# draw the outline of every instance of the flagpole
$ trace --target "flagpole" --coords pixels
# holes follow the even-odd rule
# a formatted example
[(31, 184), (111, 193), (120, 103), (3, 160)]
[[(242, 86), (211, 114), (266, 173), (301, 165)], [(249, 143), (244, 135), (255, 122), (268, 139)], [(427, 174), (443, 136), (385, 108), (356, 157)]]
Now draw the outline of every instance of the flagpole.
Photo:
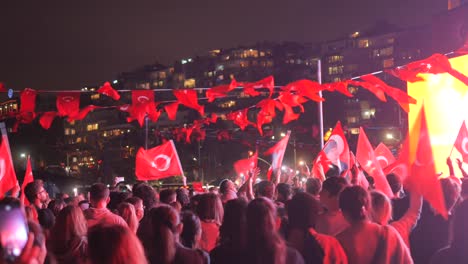
[[(323, 116), (323, 102), (321, 101), (319, 102), (318, 103), (318, 116), (319, 120), (320, 136), (320, 149), (323, 149), (324, 145), (324, 135)], [(317, 82), (322, 85), (321, 63), (321, 59), (318, 59), (317, 64)], [(322, 92), (320, 89), (319, 94), (319, 96), (322, 97)]]
[(148, 121), (149, 119), (147, 115), (145, 118), (145, 148), (147, 151), (148, 147), (148, 141), (149, 129), (148, 125), (149, 127), (149, 121)]

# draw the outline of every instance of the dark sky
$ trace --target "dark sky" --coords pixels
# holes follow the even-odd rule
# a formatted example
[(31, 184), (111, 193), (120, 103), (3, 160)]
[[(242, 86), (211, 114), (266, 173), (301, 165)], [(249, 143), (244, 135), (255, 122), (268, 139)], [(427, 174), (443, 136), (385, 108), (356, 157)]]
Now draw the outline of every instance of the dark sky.
[(87, 85), (99, 84), (112, 79), (120, 72), (158, 61), (170, 65), (174, 60), (195, 55), (214, 48), (226, 48), (263, 41), (287, 41), (312, 42), (333, 39), (370, 26), (378, 20), (383, 19), (401, 26), (428, 24), (432, 15), (445, 11), (448, 3), (442, 0), (253, 0), (224, 1), (220, 0), (171, 0), (167, 1), (153, 0), (97, 0), (67, 1), (9, 0), (0, 2), (0, 80), (16, 90), (28, 87), (39, 89), (75, 89)]

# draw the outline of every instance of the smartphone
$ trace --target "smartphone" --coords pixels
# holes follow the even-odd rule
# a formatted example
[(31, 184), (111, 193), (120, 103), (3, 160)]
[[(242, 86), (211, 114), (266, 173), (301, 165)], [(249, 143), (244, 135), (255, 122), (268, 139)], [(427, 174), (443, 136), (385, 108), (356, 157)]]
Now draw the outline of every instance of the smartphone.
[(28, 238), (28, 226), (26, 216), (24, 211), (19, 201), (7, 201), (3, 200), (5, 201), (0, 201), (0, 242), (2, 258), (7, 262), (13, 262), (21, 253), (27, 242)]

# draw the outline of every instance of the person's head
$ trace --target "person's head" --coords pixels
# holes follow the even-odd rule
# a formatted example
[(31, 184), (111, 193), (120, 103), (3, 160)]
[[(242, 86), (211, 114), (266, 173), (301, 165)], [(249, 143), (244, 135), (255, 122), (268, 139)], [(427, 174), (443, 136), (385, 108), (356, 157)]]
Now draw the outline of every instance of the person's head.
[(181, 204), (182, 208), (184, 208), (188, 206), (190, 204), (190, 200), (188, 190), (185, 188), (180, 188), (176, 190), (176, 197), (177, 201)]
[(97, 208), (106, 207), (110, 200), (110, 191), (108, 187), (104, 184), (102, 183), (95, 183), (90, 187), (89, 194), (89, 199), (92, 205)]
[(287, 209), (289, 225), (290, 228), (295, 228), (303, 230), (307, 230), (309, 228), (315, 228), (316, 221), (320, 211), (320, 204), (311, 194), (303, 192), (304, 193), (298, 193), (288, 202), (286, 207)]
[(311, 177), (313, 178), (308, 178), (306, 182), (306, 192), (316, 197), (318, 197), (320, 192), (322, 188), (322, 184), (320, 180), (317, 178)]
[(277, 200), (281, 202), (285, 202), (291, 199), (292, 194), (292, 190), (290, 185), (286, 183), (280, 183), (276, 186)]
[(329, 164), (327, 172), (325, 174), (325, 178), (329, 178), (340, 177), (340, 170), (338, 166), (334, 164)]
[(29, 202), (36, 205), (38, 204), (42, 204), (46, 203), (49, 197), (47, 192), (44, 188), (44, 184), (42, 180), (34, 180), (34, 181), (26, 185), (25, 190), (24, 188), (25, 195)]
[(235, 187), (234, 183), (230, 180), (229, 179), (225, 179), (221, 181), (219, 185), (219, 193), (221, 194), (225, 194), (229, 191), (235, 191)]
[(379, 191), (374, 190), (370, 192), (371, 200), (371, 204), (370, 217), (372, 221), (378, 224), (383, 225), (387, 225), (390, 220), (391, 220), (392, 216), (392, 205), (390, 200), (386, 195)]
[(219, 194), (219, 188), (215, 186), (213, 186), (208, 189), (208, 190), (210, 193)]
[(198, 244), (201, 238), (201, 225), (199, 217), (190, 211), (184, 211), (181, 215), (181, 221), (183, 225), (183, 229), (180, 235), (180, 242), (186, 247), (194, 249), (198, 248)]
[(219, 226), (222, 222), (224, 214), (224, 211), (222, 203), (220, 199), (217, 195), (210, 193), (206, 193), (200, 195), (197, 207), (196, 208), (196, 212), (199, 217), (201, 221), (209, 221), (214, 220)]
[(320, 193), (320, 200), (329, 210), (338, 209), (338, 198), (341, 192), (348, 184), (347, 180), (345, 178), (341, 177), (330, 177), (325, 180), (322, 185), (322, 189)]
[(366, 220), (368, 217), (368, 212), (370, 208), (370, 200), (369, 193), (365, 189), (360, 186), (351, 186), (346, 188), (339, 194), (339, 206), (346, 220), (351, 224)]
[(219, 232), (220, 232), (219, 237), (220, 244), (230, 244), (230, 246), (235, 247), (239, 249), (244, 247), (245, 242), (246, 226), (246, 214), (248, 202), (244, 199), (239, 198), (228, 201), (225, 205), (223, 222), (220, 227)]
[(135, 208), (132, 204), (125, 202), (120, 203), (117, 208), (118, 215), (119, 215), (124, 219), (131, 231), (135, 233), (136, 234), (138, 227), (138, 219), (136, 215)]
[(450, 178), (442, 178), (444, 179), (440, 179), (440, 181), (444, 197), (445, 203), (446, 208), (448, 213), (450, 214), (454, 206), (460, 197), (460, 186), (454, 181)]
[(78, 207), (80, 207), (83, 211), (89, 208), (89, 201), (87, 200), (82, 200), (78, 203)]
[(144, 208), (143, 201), (141, 198), (134, 196), (129, 198), (128, 198), (124, 201), (133, 205), (135, 209), (136, 216), (138, 220), (139, 221), (141, 221), (143, 219), (144, 215)]
[(276, 208), (272, 201), (263, 197), (254, 199), (250, 202), (247, 208), (247, 254), (252, 263), (283, 263), (285, 260), (285, 254), (286, 248), (284, 240), (280, 236), (277, 231), (276, 214)]
[(67, 206), (61, 210), (59, 214), (56, 218), (56, 222), (51, 231), (50, 234), (51, 247), (53, 252), (63, 252), (71, 249), (69, 248), (77, 241), (86, 236), (87, 232), (87, 223), (82, 211), (79, 207), (73, 206)]
[(146, 210), (149, 210), (155, 206), (158, 202), (158, 195), (154, 189), (152, 187), (145, 184), (139, 184), (139, 185), (133, 187), (133, 195), (142, 199), (143, 201), (143, 205), (145, 206)]
[(385, 176), (393, 193), (395, 197), (399, 197), (402, 190), (403, 185), (399, 176), (393, 173), (391, 173)]
[(110, 191), (110, 200), (108, 205), (107, 206), (108, 209), (112, 211), (118, 210), (117, 209), (118, 205), (125, 201), (125, 200), (131, 196), (131, 193), (127, 192), (112, 191), (111, 193)]
[(160, 191), (159, 194), (160, 201), (161, 203), (170, 204), (176, 201), (176, 197), (177, 197), (175, 190), (171, 189), (164, 189)]
[(271, 181), (263, 180), (256, 185), (256, 192), (255, 196), (258, 197), (265, 197), (273, 200), (275, 188), (273, 183)]
[(147, 262), (143, 248), (141, 243), (134, 233), (129, 228), (118, 225), (107, 225), (99, 224), (90, 228), (88, 235), (88, 255), (90, 264), (114, 264), (137, 263), (145, 264)]
[(178, 212), (169, 205), (162, 204), (157, 207), (152, 208), (147, 214), (141, 223), (137, 232), (138, 236), (142, 242), (148, 258), (151, 263), (170, 263), (174, 260), (176, 248), (176, 244), (179, 240), (179, 236), (183, 229), (183, 225), (180, 220)]
[(66, 204), (62, 199), (58, 198), (49, 202), (48, 207), (46, 208), (51, 209), (55, 216), (57, 216), (62, 209), (66, 206)]

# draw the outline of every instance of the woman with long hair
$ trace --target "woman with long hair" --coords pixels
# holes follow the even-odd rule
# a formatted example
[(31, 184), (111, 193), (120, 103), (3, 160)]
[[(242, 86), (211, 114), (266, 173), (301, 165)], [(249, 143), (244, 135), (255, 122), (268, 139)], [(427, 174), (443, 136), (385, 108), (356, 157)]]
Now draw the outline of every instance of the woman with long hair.
[(129, 263), (142, 264), (146, 264), (147, 262), (143, 248), (141, 243), (134, 233), (127, 227), (119, 225), (114, 225), (98, 224), (90, 228), (88, 235), (89, 241), (88, 253), (89, 255), (89, 264), (124, 264)]
[(131, 231), (135, 233), (136, 234), (138, 227), (139, 223), (136, 214), (135, 208), (132, 204), (125, 202), (123, 202), (118, 205), (117, 209), (118, 215), (119, 215), (124, 219)]
[(213, 249), (210, 253), (211, 263), (215, 264), (219, 263), (234, 264), (240, 263), (241, 259), (241, 252), (245, 249), (246, 239), (246, 214), (248, 202), (244, 199), (238, 197), (237, 199), (229, 200), (225, 205), (224, 212), (225, 212), (222, 224), (220, 227), (219, 242), (218, 246)]
[(247, 208), (247, 225), (246, 248), (243, 255), (245, 258), (242, 262), (259, 264), (264, 263), (278, 264), (291, 263), (304, 263), (303, 259), (297, 250), (287, 247), (284, 240), (281, 237), (278, 232), (278, 227), (276, 221), (276, 208), (270, 199), (266, 198), (257, 198), (250, 202)]
[(87, 224), (82, 211), (79, 207), (73, 206), (67, 206), (61, 210), (56, 219), (55, 224), (50, 233), (48, 244), (48, 250), (52, 252), (58, 263), (85, 263), (87, 256), (86, 252), (88, 243), (87, 240)]
[(351, 225), (337, 236), (337, 238), (341, 244), (348, 258), (348, 263), (359, 263), (363, 264), (380, 263), (413, 263), (408, 248), (398, 233), (393, 227), (386, 225), (381, 225), (371, 222), (368, 215), (370, 210), (371, 200), (369, 193), (363, 188), (359, 186), (352, 186), (344, 189), (341, 193), (339, 199), (339, 205), (346, 220)]
[(304, 193), (297, 193), (287, 204), (288, 220), (289, 220), (287, 236), (288, 243), (302, 254), (306, 263), (323, 263), (327, 264), (338, 263), (344, 264), (347, 263), (347, 258), (342, 247), (336, 238), (331, 236), (318, 233), (315, 229), (316, 222), (321, 208), (320, 204), (311, 194), (302, 192)]
[(210, 263), (209, 256), (206, 251), (203, 251), (200, 247), (200, 242), (202, 230), (201, 229), (201, 223), (199, 217), (191, 211), (184, 211), (181, 215), (181, 221), (183, 225), (183, 229), (180, 235), (180, 241), (182, 245), (188, 248), (196, 250), (204, 259), (206, 261), (203, 263)]
[(180, 221), (179, 215), (175, 209), (168, 205), (161, 205), (151, 209), (143, 219), (138, 229), (138, 236), (142, 242), (144, 248), (148, 259), (151, 264), (170, 264), (174, 263), (181, 264), (187, 263), (202, 264), (205, 262), (204, 261), (197, 251), (187, 248), (180, 244), (179, 240), (179, 236), (182, 231), (183, 225)]
[(196, 212), (199, 217), (201, 221), (202, 233), (200, 244), (201, 248), (206, 251), (209, 252), (215, 247), (218, 239), (219, 233), (219, 227), (223, 221), (224, 211), (222, 203), (220, 199), (216, 194), (211, 193), (201, 194), (200, 197), (199, 202), (196, 208)]

